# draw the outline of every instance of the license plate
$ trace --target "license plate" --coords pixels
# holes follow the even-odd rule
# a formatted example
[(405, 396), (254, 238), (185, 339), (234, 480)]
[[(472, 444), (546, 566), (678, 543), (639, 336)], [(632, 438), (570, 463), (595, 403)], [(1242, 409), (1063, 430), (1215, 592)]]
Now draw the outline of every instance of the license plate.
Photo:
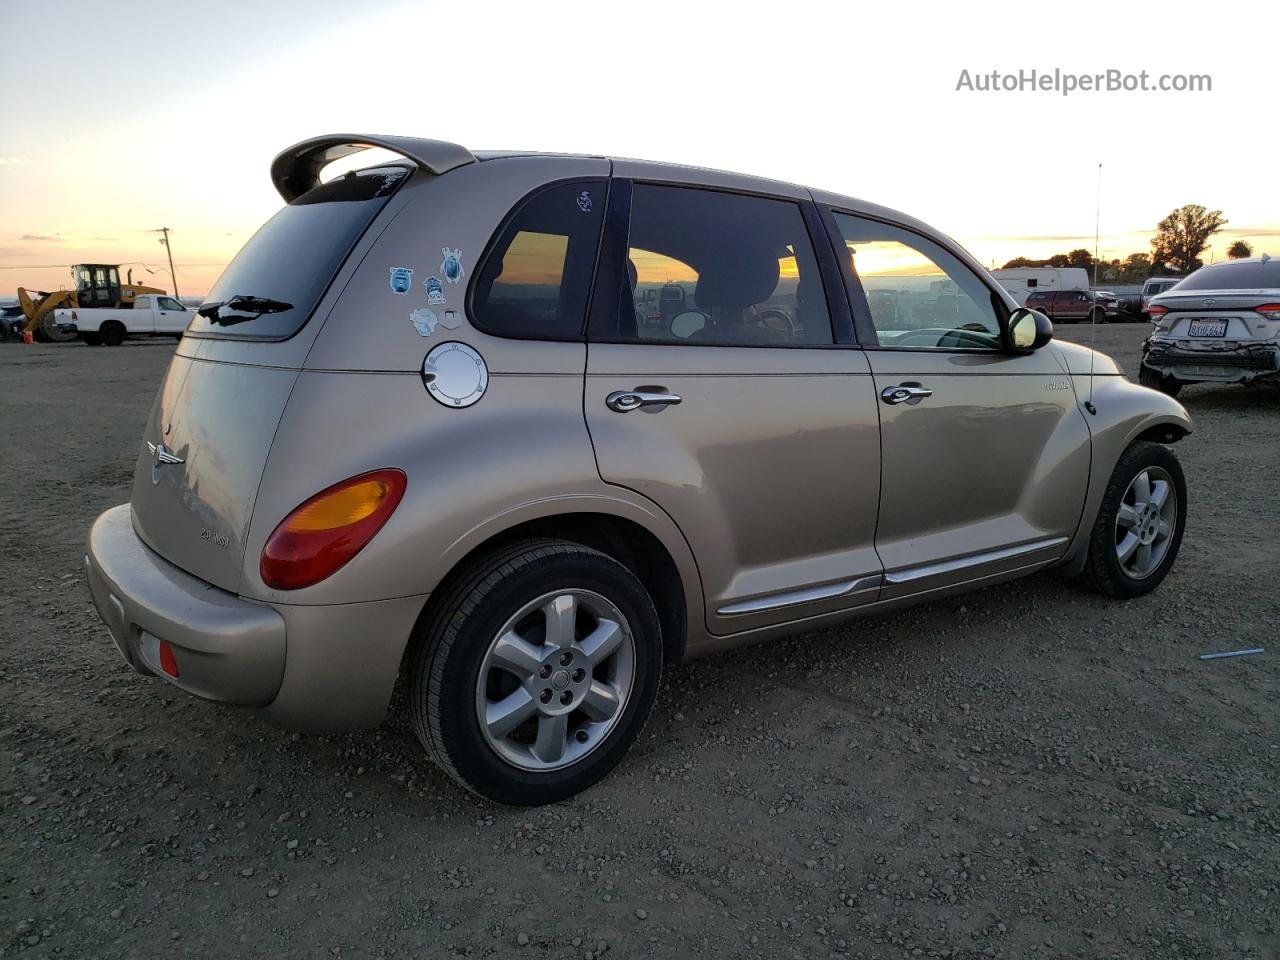
[(1193, 337), (1225, 337), (1227, 322), (1224, 318), (1223, 320), (1190, 320), (1189, 335)]

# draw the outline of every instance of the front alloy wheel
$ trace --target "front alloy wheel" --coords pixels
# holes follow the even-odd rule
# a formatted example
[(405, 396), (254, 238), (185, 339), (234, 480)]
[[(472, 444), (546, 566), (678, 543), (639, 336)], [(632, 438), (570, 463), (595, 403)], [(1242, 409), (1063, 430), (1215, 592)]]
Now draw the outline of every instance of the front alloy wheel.
[(1133, 444), (1118, 460), (1107, 486), (1090, 537), (1086, 565), (1081, 576), (1086, 585), (1103, 594), (1120, 599), (1134, 598), (1154, 590), (1169, 572), (1176, 557), (1185, 528), (1186, 510), (1186, 484), (1179, 461), (1166, 445), (1143, 441)]
[(1117, 509), (1114, 530), (1116, 556), (1124, 573), (1134, 580), (1142, 580), (1158, 570), (1173, 541), (1173, 534), (1177, 526), (1178, 500), (1171, 477), (1162, 467), (1152, 466), (1140, 471), (1129, 484)]

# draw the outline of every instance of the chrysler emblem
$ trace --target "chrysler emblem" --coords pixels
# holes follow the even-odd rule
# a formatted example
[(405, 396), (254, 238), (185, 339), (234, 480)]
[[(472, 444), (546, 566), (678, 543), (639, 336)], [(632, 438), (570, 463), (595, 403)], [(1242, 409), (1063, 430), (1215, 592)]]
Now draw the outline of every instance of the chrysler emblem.
[(158, 485), (160, 481), (160, 468), (165, 465), (182, 464), (185, 460), (171, 452), (163, 443), (157, 444), (148, 441), (146, 446), (154, 459), (151, 472), (152, 483)]
[(159, 444), (148, 442), (147, 445), (150, 452), (158, 465), (179, 464), (183, 463), (184, 459), (173, 454), (163, 443)]

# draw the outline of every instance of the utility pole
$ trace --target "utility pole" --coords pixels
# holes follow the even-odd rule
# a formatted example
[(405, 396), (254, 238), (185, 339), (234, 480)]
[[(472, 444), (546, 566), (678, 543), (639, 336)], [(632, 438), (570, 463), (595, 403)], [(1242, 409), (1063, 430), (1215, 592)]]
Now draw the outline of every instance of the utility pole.
[(163, 227), (151, 232), (161, 232), (164, 236), (158, 241), (165, 246), (168, 256), (171, 277), (173, 281), (173, 295), (175, 299), (180, 299), (177, 285), (176, 274), (174, 267), (171, 246), (169, 240), (169, 234), (170, 228)]
[(1098, 274), (1099, 240), (1100, 218), (1100, 201), (1101, 181), (1102, 163), (1100, 161), (1098, 165), (1097, 178), (1095, 218), (1095, 246), (1093, 268), (1093, 278), (1092, 285), (1093, 289), (1097, 290)]

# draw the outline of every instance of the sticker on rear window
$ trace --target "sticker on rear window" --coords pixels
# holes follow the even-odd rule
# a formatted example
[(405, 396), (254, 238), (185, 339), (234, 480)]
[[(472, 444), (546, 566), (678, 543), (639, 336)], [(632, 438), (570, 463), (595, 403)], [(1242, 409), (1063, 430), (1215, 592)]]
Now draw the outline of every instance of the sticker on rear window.
[(426, 291), (428, 304), (438, 305), (446, 302), (442, 284), (439, 278), (435, 276), (430, 276), (424, 282), (424, 286)]
[(412, 283), (412, 277), (413, 269), (408, 267), (399, 266), (390, 268), (390, 288), (393, 293), (400, 295), (407, 295), (411, 289)]
[(577, 196), (577, 204), (580, 210), (584, 213), (589, 213), (592, 208), (592, 199), (591, 195), (588, 191), (584, 190)]
[(461, 249), (451, 249), (446, 247), (441, 249), (444, 257), (440, 268), (446, 283), (455, 284), (462, 280), (465, 275), (461, 260), (462, 253)]
[(452, 330), (456, 329), (461, 325), (461, 321), (455, 310), (450, 309), (444, 311), (440, 319), (440, 325), (444, 327), (448, 330)]
[(409, 317), (411, 323), (420, 336), (424, 337), (431, 336), (439, 322), (434, 311), (428, 308), (419, 308), (410, 312)]

